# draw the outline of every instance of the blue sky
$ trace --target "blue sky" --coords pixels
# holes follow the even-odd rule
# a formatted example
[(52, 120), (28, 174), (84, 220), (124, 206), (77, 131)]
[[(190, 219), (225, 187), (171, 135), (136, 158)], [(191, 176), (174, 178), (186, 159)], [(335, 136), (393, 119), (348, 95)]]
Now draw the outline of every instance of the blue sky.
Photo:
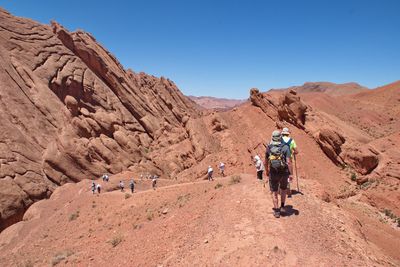
[(185, 94), (202, 95), (230, 98), (247, 98), (251, 87), (257, 87), (264, 91), (273, 88), (280, 88), (302, 84), (307, 81), (356, 82), (371, 88), (383, 85), (400, 79), (400, 1), (394, 0), (338, 0), (332, 1), (328, 0), (222, 1), (167, 0), (163, 1), (83, 1), (0, 0), (0, 6), (17, 16), (28, 17), (47, 24), (54, 19), (70, 30), (82, 29), (93, 34), (97, 40), (115, 55), (126, 68), (172, 79)]

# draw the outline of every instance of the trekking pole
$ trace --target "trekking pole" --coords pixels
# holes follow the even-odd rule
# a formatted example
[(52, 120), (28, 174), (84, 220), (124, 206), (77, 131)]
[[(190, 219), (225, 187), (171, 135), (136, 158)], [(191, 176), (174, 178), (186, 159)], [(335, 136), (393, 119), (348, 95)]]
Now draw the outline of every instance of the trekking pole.
[(296, 154), (294, 154), (295, 166), (295, 170), (297, 185), (297, 192), (301, 193), (300, 192), (299, 187), (298, 175), (297, 168), (297, 163)]

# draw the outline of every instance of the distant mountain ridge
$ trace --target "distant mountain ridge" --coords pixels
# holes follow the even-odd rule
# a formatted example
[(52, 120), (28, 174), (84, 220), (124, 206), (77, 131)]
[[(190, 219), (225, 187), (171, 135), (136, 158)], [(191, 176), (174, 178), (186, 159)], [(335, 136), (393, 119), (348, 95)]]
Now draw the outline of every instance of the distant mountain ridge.
[(328, 82), (307, 82), (300, 86), (294, 86), (286, 88), (278, 89), (272, 89), (269, 91), (286, 90), (295, 90), (299, 93), (324, 93), (337, 96), (340, 95), (347, 95), (360, 93), (368, 90), (368, 88), (354, 82), (339, 84)]
[(245, 100), (230, 99), (222, 98), (218, 98), (206, 96), (187, 96), (193, 101), (200, 106), (206, 109), (229, 109), (239, 105), (247, 101)]

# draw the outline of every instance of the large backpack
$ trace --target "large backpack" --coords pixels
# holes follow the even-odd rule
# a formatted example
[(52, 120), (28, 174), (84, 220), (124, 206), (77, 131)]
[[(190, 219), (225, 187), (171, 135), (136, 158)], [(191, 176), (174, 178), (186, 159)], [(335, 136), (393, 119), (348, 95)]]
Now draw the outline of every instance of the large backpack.
[(273, 171), (277, 172), (281, 173), (285, 171), (287, 167), (286, 157), (283, 152), (283, 148), (287, 145), (284, 143), (273, 145), (271, 144), (267, 147), (269, 147), (269, 158), (268, 158), (270, 169), (275, 170)]

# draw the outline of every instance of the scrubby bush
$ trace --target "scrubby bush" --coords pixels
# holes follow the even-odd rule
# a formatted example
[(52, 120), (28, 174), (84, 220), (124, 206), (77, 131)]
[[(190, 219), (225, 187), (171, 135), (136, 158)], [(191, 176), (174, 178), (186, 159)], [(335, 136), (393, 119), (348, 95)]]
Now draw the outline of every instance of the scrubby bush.
[(123, 239), (121, 235), (116, 235), (118, 236), (114, 236), (109, 242), (112, 246), (113, 247), (115, 247), (123, 241)]
[(79, 211), (75, 212), (77, 213), (72, 213), (69, 217), (69, 221), (71, 221), (76, 220), (79, 216)]
[(214, 188), (217, 189), (222, 187), (224, 186), (220, 183), (217, 183)]
[(352, 181), (356, 181), (357, 177), (357, 176), (354, 172), (352, 173), (351, 174), (351, 179)]
[(68, 251), (60, 252), (59, 252), (52, 258), (51, 265), (54, 266), (58, 264), (62, 261), (66, 259), (68, 257), (74, 254), (75, 253), (69, 250)]
[(235, 175), (231, 177), (230, 180), (229, 184), (231, 185), (236, 184), (241, 182), (241, 176), (239, 175)]
[(154, 217), (154, 215), (152, 211), (153, 210), (147, 210), (146, 216), (147, 220), (151, 221)]

